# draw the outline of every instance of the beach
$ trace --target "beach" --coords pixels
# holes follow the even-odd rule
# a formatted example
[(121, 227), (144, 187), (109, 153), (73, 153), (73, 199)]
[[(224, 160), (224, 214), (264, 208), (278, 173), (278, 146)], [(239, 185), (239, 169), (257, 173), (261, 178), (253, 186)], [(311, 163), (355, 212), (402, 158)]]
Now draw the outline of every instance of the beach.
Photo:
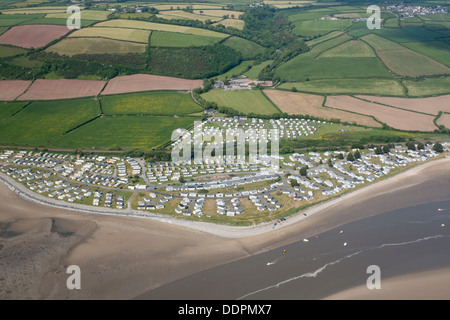
[[(272, 223), (249, 227), (232, 227), (182, 221), (150, 219), (109, 215), (102, 215), (47, 205), (32, 201), (0, 184), (0, 201), (2, 208), (0, 212), (0, 299), (105, 299), (158, 298), (157, 291), (169, 285), (215, 268), (225, 268), (246, 258), (261, 259), (256, 262), (248, 260), (249, 267), (266, 260), (273, 249), (296, 244), (303, 239), (328, 232), (346, 224), (396, 210), (450, 200), (450, 160), (448, 157), (422, 164), (390, 178), (305, 210), (307, 217), (302, 214), (287, 218), (287, 222), (274, 229)], [(68, 276), (66, 270), (68, 265), (79, 265), (81, 272), (81, 290), (67, 290), (66, 283)], [(335, 288), (333, 293), (319, 298), (349, 298), (360, 297), (356, 282), (354, 286), (342, 285)], [(420, 275), (421, 279), (445, 279), (447, 268), (440, 268), (441, 272), (407, 271)], [(404, 275), (393, 273), (391, 284), (401, 283)], [(176, 298), (176, 292), (167, 290), (167, 299)], [(391, 289), (391, 297), (396, 298), (395, 289)], [(439, 293), (436, 289), (433, 294), (439, 299)], [(234, 299), (241, 296), (229, 295)]]

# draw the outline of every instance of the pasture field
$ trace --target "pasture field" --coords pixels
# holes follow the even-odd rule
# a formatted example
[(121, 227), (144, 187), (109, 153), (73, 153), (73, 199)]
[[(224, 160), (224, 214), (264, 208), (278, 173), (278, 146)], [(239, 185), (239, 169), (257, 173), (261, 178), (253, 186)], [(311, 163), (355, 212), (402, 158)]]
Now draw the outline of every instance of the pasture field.
[(159, 115), (185, 115), (202, 111), (202, 107), (193, 101), (189, 92), (184, 93), (173, 91), (153, 91), (149, 92), (145, 92), (116, 95), (101, 96), (101, 101), (103, 112), (107, 115), (134, 114)]
[(419, 42), (403, 43), (403, 45), (417, 52), (427, 56), (449, 67), (450, 67), (450, 44), (442, 41), (431, 41), (427, 42)]
[(365, 43), (359, 40), (350, 40), (336, 47), (330, 49), (319, 55), (318, 58), (346, 57), (376, 57), (373, 49)]
[(203, 36), (209, 36), (213, 37), (222, 38), (228, 37), (228, 35), (210, 30), (190, 27), (181, 26), (166, 24), (155, 23), (143, 21), (131, 20), (116, 19), (98, 23), (96, 26), (109, 27), (129, 28), (136, 29), (141, 29), (161, 31), (176, 32), (198, 35)]
[(382, 51), (403, 50), (406, 48), (395, 42), (384, 38), (375, 34), (371, 34), (364, 36), (360, 39), (366, 42), (370, 45), (378, 52)]
[(331, 39), (339, 36), (343, 34), (343, 32), (341, 31), (333, 31), (324, 35), (311, 40), (305, 42), (307, 45), (311, 47), (315, 45)]
[(436, 127), (433, 122), (435, 116), (427, 115), (403, 110), (365, 101), (349, 96), (328, 96), (326, 102), (326, 106), (334, 108), (366, 115), (372, 116), (379, 121), (393, 128), (401, 130), (418, 131), (432, 131), (436, 129)]
[(445, 94), (450, 93), (450, 77), (448, 76), (446, 77), (430, 78), (426, 78), (414, 80), (408, 80), (404, 79), (402, 82), (408, 90), (408, 96), (423, 96), (439, 94)]
[(202, 119), (198, 117), (149, 116), (104, 116), (86, 124), (56, 139), (47, 145), (50, 147), (65, 148), (94, 148), (104, 150), (111, 148), (111, 146), (118, 146), (125, 150), (131, 150), (135, 149), (146, 150), (156, 147), (170, 140), (173, 130), (180, 128), (189, 128), (194, 122)]
[(390, 28), (400, 28), (400, 22), (399, 18), (388, 18), (390, 19), (386, 19), (383, 23), (383, 27)]
[(238, 65), (234, 67), (228, 71), (218, 76), (213, 77), (213, 78), (217, 78), (220, 80), (224, 81), (230, 78), (239, 76), (240, 75), (249, 67), (253, 64), (253, 61), (251, 60), (247, 60), (243, 61)]
[(324, 97), (320, 95), (315, 95), (295, 92), (289, 92), (278, 90), (264, 90), (264, 92), (271, 101), (276, 104), (281, 111), (289, 114), (304, 115), (308, 115), (329, 120), (336, 119), (346, 122), (373, 127), (381, 127), (381, 124), (370, 117), (330, 108), (323, 107), (322, 104), (324, 100)]
[(0, 123), (6, 120), (21, 109), (28, 103), (26, 102), (10, 102), (8, 103), (0, 103)]
[(234, 37), (227, 38), (223, 43), (223, 45), (230, 47), (236, 50), (241, 53), (241, 54), (244, 59), (248, 59), (257, 55), (263, 52), (264, 51), (264, 47), (260, 46), (260, 45), (246, 39), (241, 38), (232, 36)]
[(104, 27), (90, 27), (86, 28), (83, 28), (74, 32), (69, 35), (69, 38), (92, 38), (99, 37), (117, 40), (129, 41), (134, 42), (147, 43), (151, 32), (150, 30), (143, 30), (122, 28)]
[(0, 27), (0, 35), (7, 31), (9, 27)]
[(75, 100), (53, 101), (37, 101), (30, 104), (22, 110), (6, 121), (0, 123), (0, 143), (4, 145), (35, 146), (46, 145), (48, 141), (81, 124), (95, 117), (99, 113), (98, 102), (92, 99), (73, 99)]
[(68, 37), (46, 49), (46, 51), (58, 53), (60, 55), (64, 55), (71, 56), (79, 54), (100, 54), (109, 53), (113, 54), (128, 53), (144, 53), (148, 45), (139, 43), (100, 38), (72, 38)]
[(346, 79), (327, 79), (306, 81), (300, 82), (284, 83), (278, 88), (290, 90), (293, 86), (299, 91), (327, 94), (348, 94), (355, 93), (380, 95), (405, 96), (402, 85), (397, 80), (391, 79), (352, 79), (348, 78)]
[(295, 27), (293, 29), (293, 33), (297, 35), (306, 36), (316, 36), (325, 34), (332, 31), (339, 30), (337, 31), (344, 30), (352, 24), (352, 20), (348, 19), (342, 19), (340, 20), (302, 20), (294, 22)]
[(230, 27), (232, 27), (241, 30), (244, 28), (245, 24), (246, 23), (242, 20), (238, 19), (224, 19), (220, 21), (213, 24), (214, 25), (218, 25), (220, 24), (224, 26), (225, 28)]
[(187, 47), (204, 46), (211, 45), (220, 41), (220, 38), (207, 36), (202, 36), (182, 33), (161, 31), (153, 31), (150, 41), (150, 45), (154, 47)]
[(256, 65), (252, 66), (250, 70), (244, 73), (249, 79), (257, 79), (259, 74), (264, 68), (265, 67), (273, 62), (273, 60), (268, 60)]
[(245, 114), (255, 113), (256, 114), (263, 114), (267, 115), (279, 113), (280, 112), (270, 100), (259, 90), (235, 90), (229, 91), (213, 90), (201, 95), (206, 101), (215, 102), (220, 106), (228, 107)]
[(390, 70), (400, 75), (413, 77), (416, 76), (429, 75), (450, 74), (450, 68), (428, 57), (408, 49), (396, 50), (378, 52), (378, 54), (381, 59)]
[[(15, 47), (4, 45), (0, 45), (0, 58), (6, 57), (13, 56), (26, 53), (27, 51), (26, 49)], [(0, 33), (1, 35), (1, 31)]]
[[(3, 10), (1, 10), (2, 14), (29, 14), (50, 13), (66, 13), (67, 7), (68, 6), (42, 6), (40, 7), (34, 7), (18, 8)], [(84, 7), (80, 7), (81, 9)]]

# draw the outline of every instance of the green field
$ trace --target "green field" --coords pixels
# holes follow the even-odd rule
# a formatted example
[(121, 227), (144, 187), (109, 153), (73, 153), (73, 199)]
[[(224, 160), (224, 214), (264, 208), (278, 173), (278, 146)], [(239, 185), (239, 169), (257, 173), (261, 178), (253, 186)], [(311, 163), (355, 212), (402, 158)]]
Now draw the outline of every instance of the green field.
[(320, 58), (344, 57), (376, 57), (373, 49), (362, 41), (356, 40), (350, 40), (336, 47), (329, 49), (317, 57)]
[(101, 97), (102, 110), (107, 115), (135, 114), (158, 115), (185, 115), (199, 112), (203, 110), (203, 108), (194, 102), (191, 97), (190, 93), (184, 93), (173, 91), (154, 91), (150, 92), (145, 92), (125, 94), (104, 96)]
[(131, 150), (135, 149), (148, 150), (170, 141), (173, 130), (180, 128), (187, 128), (193, 125), (195, 121), (202, 119), (198, 117), (149, 116), (104, 116), (84, 125), (81, 127), (56, 139), (47, 145), (50, 147), (65, 148), (83, 148), (107, 150), (113, 147), (119, 147), (125, 150)]
[(236, 77), (241, 75), (242, 74), (253, 64), (253, 60), (245, 60), (240, 63), (240, 64), (226, 72), (220, 75), (213, 77), (223, 81), (224, 81), (230, 78)]
[(432, 41), (428, 42), (419, 42), (403, 43), (403, 45), (417, 52), (432, 58), (437, 61), (449, 67), (450, 67), (450, 44), (445, 42), (439, 41)]
[(406, 48), (395, 42), (374, 34), (370, 34), (365, 36), (361, 37), (361, 39), (371, 45), (377, 52), (381, 51), (394, 50), (402, 50)]
[(264, 68), (265, 67), (273, 62), (273, 60), (268, 60), (256, 65), (252, 66), (252, 68), (243, 75), (245, 75), (250, 79), (257, 79), (259, 74)]
[(66, 38), (62, 40), (46, 49), (46, 51), (58, 53), (60, 55), (72, 56), (78, 54), (101, 54), (108, 53), (112, 54), (131, 53), (141, 53), (145, 52), (147, 45), (139, 43), (101, 38)]
[(397, 80), (385, 79), (375, 79), (331, 79), (315, 80), (300, 82), (283, 83), (279, 88), (290, 90), (293, 86), (299, 91), (326, 94), (350, 94), (354, 93), (365, 94), (382, 95), (403, 96), (404, 92), (402, 86)]
[(189, 34), (173, 32), (159, 31), (153, 31), (151, 38), (150, 45), (156, 47), (190, 47), (211, 45), (220, 41), (220, 38), (214, 37)]
[[(27, 50), (22, 48), (4, 45), (0, 45), (0, 58), (12, 56), (25, 53), (27, 52)], [(1, 31), (0, 33), (1, 35)]]
[[(98, 20), (96, 21), (106, 20), (108, 15), (112, 13), (110, 11), (90, 10), (83, 10), (79, 12), (81, 13), (81, 19), (92, 20)], [(45, 15), (45, 18), (61, 18), (65, 19), (69, 18), (72, 14), (70, 13), (49, 13)]]
[(134, 42), (147, 43), (151, 32), (150, 30), (143, 30), (123, 28), (103, 27), (90, 27), (86, 28), (83, 28), (72, 33), (68, 36), (71, 38), (75, 37), (80, 38), (92, 38), (99, 37), (117, 40), (129, 41)]
[(427, 78), (415, 80), (404, 80), (402, 81), (408, 90), (408, 95), (413, 96), (421, 96), (443, 94), (450, 94), (450, 77), (446, 77), (432, 78)]
[(314, 20), (298, 21), (294, 23), (295, 26), (293, 30), (293, 34), (304, 36), (315, 36), (322, 35), (335, 30), (343, 30), (347, 28), (352, 24), (352, 20), (348, 19), (343, 19), (339, 20)]
[[(32, 103), (9, 119), (0, 123), (0, 143), (4, 145), (24, 145), (36, 146), (45, 145), (52, 139), (61, 135), (65, 132), (95, 117), (99, 113), (98, 102), (92, 99), (72, 99), (74, 100), (54, 101), (37, 101)], [(17, 103), (12, 103), (17, 107)]]
[(341, 31), (333, 31), (329, 33), (328, 33), (325, 35), (321, 36), (309, 41), (306, 41), (306, 44), (310, 47), (320, 43), (328, 40), (339, 36), (343, 34), (343, 32)]
[(450, 74), (450, 69), (443, 65), (428, 57), (408, 49), (401, 50), (383, 51), (378, 53), (379, 56), (390, 70), (402, 76), (418, 76), (427, 75)]
[(228, 107), (245, 114), (250, 114), (250, 113), (267, 115), (279, 113), (280, 112), (270, 100), (259, 90), (234, 90), (230, 91), (215, 90), (202, 94), (202, 98), (206, 100), (206, 101), (215, 102), (220, 106)]
[(236, 37), (230, 37), (223, 42), (223, 45), (225, 45), (232, 48), (241, 53), (242, 57), (245, 59), (249, 59), (263, 52), (264, 48), (258, 44), (257, 44), (253, 42), (242, 38)]
[(0, 123), (5, 120), (7, 119), (24, 107), (27, 103), (28, 102), (11, 102), (7, 103), (0, 103)]

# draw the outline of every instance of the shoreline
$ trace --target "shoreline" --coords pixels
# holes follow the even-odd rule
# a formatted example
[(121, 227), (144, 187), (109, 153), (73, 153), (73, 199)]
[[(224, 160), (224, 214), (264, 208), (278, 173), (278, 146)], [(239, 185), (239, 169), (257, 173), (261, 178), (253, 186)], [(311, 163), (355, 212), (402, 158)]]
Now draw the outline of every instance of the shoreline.
[[(376, 190), (383, 187), (383, 185), (388, 184), (405, 177), (412, 176), (421, 171), (429, 167), (450, 162), (450, 156), (447, 155), (443, 158), (431, 160), (416, 165), (392, 176), (348, 192), (312, 205), (305, 210), (301, 210), (287, 217), (287, 221), (277, 225), (275, 229), (273, 227), (273, 221), (264, 222), (256, 225), (246, 226), (235, 226), (208, 222), (184, 220), (173, 217), (165, 216), (161, 214), (147, 213), (144, 215), (139, 211), (129, 208), (125, 210), (113, 209), (102, 209), (87, 205), (77, 204), (70, 204), (65, 202), (52, 199), (35, 193), (6, 175), (0, 172), (0, 181), (22, 198), (26, 200), (36, 202), (46, 206), (50, 206), (62, 209), (81, 212), (98, 215), (131, 217), (132, 218), (150, 219), (172, 225), (175, 225), (225, 238), (246, 238), (263, 234), (293, 226), (321, 211), (329, 208), (368, 192), (372, 189)], [(412, 185), (406, 185), (401, 188), (406, 188)], [(377, 194), (382, 196), (383, 192)]]
[[(309, 208), (307, 212), (316, 212), (305, 217), (297, 213), (297, 222), (293, 215), (279, 228), (272, 229), (271, 222), (265, 226), (237, 227), (214, 225), (207, 223), (150, 219), (137, 219), (131, 216), (110, 214), (100, 214), (48, 205), (30, 199), (5, 184), (0, 184), (0, 200), (3, 209), (0, 215), (0, 227), (10, 226), (7, 231), (19, 232), (19, 236), (0, 238), (0, 277), (12, 282), (0, 287), (0, 298), (12, 299), (131, 299), (170, 283), (212, 268), (233, 262), (291, 244), (335, 228), (347, 223), (396, 209), (418, 205), (422, 203), (450, 200), (448, 189), (448, 179), (450, 171), (450, 157), (417, 165), (396, 175)], [(83, 275), (82, 290), (66, 290), (66, 267), (74, 264), (80, 266)], [(41, 267), (42, 273), (22, 271), (19, 266), (34, 265), (37, 261)], [(60, 252), (57, 256), (49, 257), (45, 254), (63, 246), (68, 248), (67, 252)], [(69, 237), (59, 234), (52, 227), (52, 221), (56, 222), (57, 229), (73, 232)], [(41, 224), (49, 228), (39, 233), (34, 232)], [(47, 239), (54, 239), (53, 243), (46, 243)], [(23, 252), (32, 252), (32, 255), (24, 255)], [(4, 293), (3, 288), (12, 292)], [(89, 235), (86, 230), (93, 230)]]

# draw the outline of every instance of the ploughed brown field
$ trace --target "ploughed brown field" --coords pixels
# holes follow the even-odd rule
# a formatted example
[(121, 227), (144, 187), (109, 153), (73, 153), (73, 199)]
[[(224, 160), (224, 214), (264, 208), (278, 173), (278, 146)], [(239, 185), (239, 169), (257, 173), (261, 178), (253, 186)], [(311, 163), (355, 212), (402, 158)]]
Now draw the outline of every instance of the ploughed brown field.
[(420, 98), (408, 98), (388, 97), (384, 97), (364, 95), (357, 95), (356, 97), (370, 101), (383, 104), (408, 110), (431, 114), (436, 115), (441, 111), (450, 113), (450, 95), (446, 95), (434, 97)]
[(322, 118), (330, 120), (333, 119), (339, 119), (347, 122), (374, 127), (381, 127), (381, 124), (369, 116), (366, 116), (344, 111), (338, 110), (332, 108), (322, 107), (324, 96), (302, 93), (277, 90), (264, 90), (264, 92), (271, 101), (283, 112), (290, 114), (308, 115)]
[(60, 79), (56, 80), (44, 79), (39, 79), (34, 81), (28, 90), (16, 100), (49, 100), (73, 98), (95, 96), (99, 94), (105, 84), (105, 81), (86, 80), (82, 80)]
[(13, 100), (16, 98), (26, 90), (29, 86), (31, 82), (32, 81), (26, 81), (15, 80), (11, 81), (0, 81), (0, 100), (3, 101), (8, 101)]
[(436, 127), (433, 122), (434, 116), (422, 114), (416, 112), (408, 111), (386, 106), (379, 104), (365, 101), (349, 96), (328, 96), (326, 102), (326, 106), (334, 108), (371, 116), (393, 128), (402, 130), (421, 131), (432, 131), (436, 129)]
[(66, 26), (50, 25), (24, 25), (22, 26), (15, 26), (10, 29), (4, 33), (0, 37), (0, 44), (7, 44), (27, 48), (37, 48), (42, 47), (46, 45), (52, 41), (59, 38), (65, 34), (70, 31)]
[(450, 128), (450, 114), (448, 113), (444, 113), (438, 118), (437, 123), (439, 125), (443, 125), (447, 128)]
[(191, 90), (198, 87), (202, 87), (202, 80), (190, 80), (178, 78), (163, 76), (136, 74), (137, 75), (121, 76), (117, 77), (110, 80), (102, 92), (102, 95), (123, 93), (156, 90)]

